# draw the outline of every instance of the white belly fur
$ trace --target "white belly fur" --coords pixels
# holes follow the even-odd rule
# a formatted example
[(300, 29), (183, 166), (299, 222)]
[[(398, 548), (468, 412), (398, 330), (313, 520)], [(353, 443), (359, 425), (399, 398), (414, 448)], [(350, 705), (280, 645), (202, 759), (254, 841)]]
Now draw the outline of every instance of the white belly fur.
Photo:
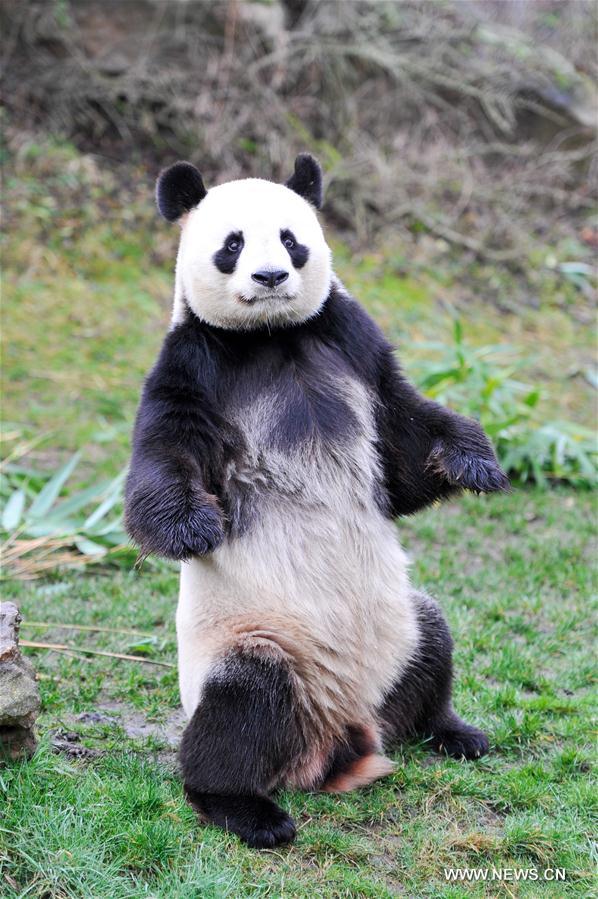
[(377, 466), (370, 399), (365, 389), (353, 381), (337, 385), (349, 396), (360, 423), (360, 434), (349, 444), (332, 450), (314, 438), (291, 454), (264, 448), (264, 425), (270, 411), (264, 398), (238, 416), (251, 448), (250, 457), (242, 472), (244, 482), (251, 479), (252, 455), (269, 469), (268, 489), (261, 480), (255, 503), (255, 517), (246, 533), (230, 538), (214, 554), (182, 564), (177, 622), (181, 700), (189, 718), (199, 702), (206, 677), (232, 645), (279, 646), (298, 677), (323, 728), (337, 729), (348, 723), (374, 721), (375, 710), (417, 648), (419, 634), (416, 613), (411, 597), (407, 559), (400, 546), (395, 526), (378, 510), (373, 495)]

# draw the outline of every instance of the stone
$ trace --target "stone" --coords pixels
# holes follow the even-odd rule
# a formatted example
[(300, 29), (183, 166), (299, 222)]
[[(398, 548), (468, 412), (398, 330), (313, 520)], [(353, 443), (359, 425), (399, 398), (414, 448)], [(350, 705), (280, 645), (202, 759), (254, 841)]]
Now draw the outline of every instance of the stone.
[(18, 635), (21, 618), (18, 608), (12, 603), (3, 601), (0, 605), (0, 756), (15, 758), (23, 755), (30, 757), (35, 750), (36, 742), (34, 731), (34, 724), (40, 709), (40, 699), (39, 690), (32, 664), (21, 655), (18, 642)]

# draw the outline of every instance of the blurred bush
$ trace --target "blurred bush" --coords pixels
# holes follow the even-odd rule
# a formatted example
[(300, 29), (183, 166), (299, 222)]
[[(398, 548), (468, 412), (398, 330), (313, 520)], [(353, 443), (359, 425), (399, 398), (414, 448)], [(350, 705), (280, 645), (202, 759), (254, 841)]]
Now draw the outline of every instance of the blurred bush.
[(4, 33), (4, 92), (12, 126), (20, 130), (40, 128), (72, 139), (82, 149), (122, 161), (138, 155), (156, 164), (187, 155), (212, 179), (250, 174), (287, 176), (293, 153), (308, 147), (319, 154), (328, 172), (327, 214), (338, 224), (365, 241), (374, 229), (396, 227), (435, 234), (481, 258), (521, 263), (538, 247), (584, 230), (593, 241), (596, 227), (586, 219), (593, 202), (591, 161), (596, 135), (596, 5), (590, 0), (505, 0), (420, 2), (375, 0), (273, 0), (269, 2), (154, 0), (28, 0), (4, 0), (1, 10)]

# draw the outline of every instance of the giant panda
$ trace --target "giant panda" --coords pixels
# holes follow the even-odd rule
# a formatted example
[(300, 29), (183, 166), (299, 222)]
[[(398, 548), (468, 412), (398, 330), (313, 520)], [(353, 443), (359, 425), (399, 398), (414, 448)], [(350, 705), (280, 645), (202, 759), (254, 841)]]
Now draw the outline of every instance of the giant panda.
[(431, 747), (457, 757), (476, 758), (488, 751), (486, 735), (461, 720), (451, 706), (451, 635), (436, 602), (412, 586), (394, 519), (465, 488), (480, 492), (503, 490), (509, 484), (480, 425), (420, 396), (401, 374), (393, 350), (377, 326), (337, 279), (316, 211), (322, 204), (322, 172), (315, 158), (302, 153), (285, 185), (259, 179), (237, 180), (206, 189), (199, 171), (190, 163), (178, 162), (159, 175), (156, 202), (163, 217), (180, 225), (172, 323), (157, 362), (146, 381), (136, 421), (126, 493), (126, 526), (142, 552), (181, 561), (180, 593), (176, 619), (181, 698), (188, 720), (179, 755), (186, 795), (203, 819), (227, 829), (253, 847), (271, 847), (294, 839), (294, 822), (270, 796), (277, 787), (342, 792), (368, 783), (392, 771), (384, 748), (413, 737), (428, 739)]

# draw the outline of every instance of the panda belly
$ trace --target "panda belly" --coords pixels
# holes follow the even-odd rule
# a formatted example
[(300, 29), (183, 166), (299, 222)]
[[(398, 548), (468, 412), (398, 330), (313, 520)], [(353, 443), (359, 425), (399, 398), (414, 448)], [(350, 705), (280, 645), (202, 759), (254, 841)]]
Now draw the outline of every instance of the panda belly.
[(289, 450), (273, 446), (264, 425), (268, 412), (264, 398), (237, 417), (249, 449), (241, 464), (230, 467), (227, 488), (236, 530), (212, 555), (182, 563), (177, 625), (181, 697), (186, 714), (190, 717), (201, 698), (202, 685), (218, 668), (229, 651), (240, 648), (276, 654), (293, 672), (297, 697), (317, 756), (352, 723), (376, 729), (376, 709), (416, 650), (419, 636), (416, 614), (411, 598), (406, 558), (399, 544), (394, 524), (382, 514), (375, 502), (378, 463), (374, 442), (373, 418), (367, 392), (356, 383), (342, 385), (356, 414), (358, 426), (350, 439), (335, 445), (316, 434)]

